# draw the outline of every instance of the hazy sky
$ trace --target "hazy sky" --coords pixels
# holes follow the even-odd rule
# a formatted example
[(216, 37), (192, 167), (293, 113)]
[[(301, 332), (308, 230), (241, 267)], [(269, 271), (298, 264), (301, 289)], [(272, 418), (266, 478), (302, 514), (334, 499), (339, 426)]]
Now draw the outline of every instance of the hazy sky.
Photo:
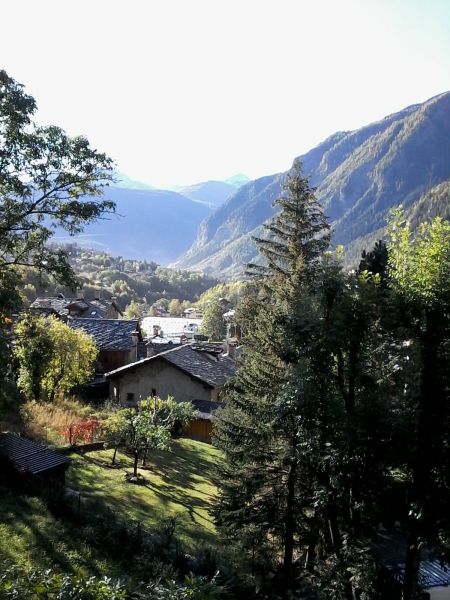
[(108, 153), (128, 176), (160, 186), (225, 178), (242, 171), (252, 178), (288, 169), (293, 159), (337, 130), (353, 129), (450, 88), (450, 0), (29, 0), (4, 0), (0, 5), (1, 28), (0, 43), (1, 66), (37, 99), (40, 122), (60, 125), (71, 134), (85, 134), (97, 148)]

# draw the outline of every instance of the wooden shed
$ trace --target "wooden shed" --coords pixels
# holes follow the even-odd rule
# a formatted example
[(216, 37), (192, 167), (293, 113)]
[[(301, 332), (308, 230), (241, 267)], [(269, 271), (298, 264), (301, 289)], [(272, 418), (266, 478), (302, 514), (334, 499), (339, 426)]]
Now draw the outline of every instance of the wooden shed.
[(212, 429), (214, 418), (214, 413), (221, 405), (221, 403), (207, 400), (193, 400), (192, 402), (194, 409), (194, 418), (184, 429), (183, 433), (186, 437), (211, 444), (212, 438)]
[(64, 485), (65, 479), (65, 472), (71, 461), (68, 457), (54, 451), (43, 445), (23, 437), (10, 433), (0, 433), (0, 461), (2, 465), (1, 473), (3, 478), (7, 483), (22, 484)]

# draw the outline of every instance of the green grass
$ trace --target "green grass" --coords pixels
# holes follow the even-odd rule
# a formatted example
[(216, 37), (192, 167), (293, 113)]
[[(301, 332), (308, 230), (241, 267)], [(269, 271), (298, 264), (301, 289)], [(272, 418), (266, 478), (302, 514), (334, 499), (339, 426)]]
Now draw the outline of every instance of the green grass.
[(111, 468), (112, 450), (99, 451), (72, 455), (72, 464), (68, 472), (66, 482), (69, 487), (82, 492), (82, 496), (95, 499), (111, 509), (118, 519), (139, 521), (145, 529), (155, 527), (161, 520), (170, 516), (175, 516), (177, 521), (177, 531), (181, 539), (190, 547), (199, 542), (215, 543), (215, 529), (210, 511), (216, 499), (216, 490), (212, 475), (214, 464), (219, 460), (220, 454), (218, 450), (207, 444), (186, 439), (174, 440), (172, 451), (155, 453), (147, 458), (148, 469), (138, 469), (145, 481), (138, 485), (125, 482), (125, 473), (132, 472), (132, 458), (120, 452), (116, 458), (117, 468)]
[(114, 572), (117, 565), (112, 564), (109, 558), (97, 548), (95, 550), (83, 542), (83, 537), (69, 524), (55, 518), (48, 509), (44, 501), (38, 498), (14, 494), (1, 489), (0, 494), (0, 559), (9, 561), (27, 568), (47, 568), (57, 565), (67, 573), (76, 573), (100, 575)]
[[(124, 475), (132, 470), (132, 461), (130, 457), (119, 453), (117, 458), (118, 468), (110, 468), (112, 450), (72, 455), (72, 464), (67, 473), (67, 486), (75, 490), (80, 490), (83, 498), (96, 500), (92, 506), (101, 511), (110, 509), (118, 519), (140, 521), (143, 527), (150, 529), (157, 527), (161, 519), (171, 516), (177, 517), (177, 534), (189, 549), (204, 542), (214, 545), (217, 541), (210, 511), (216, 499), (216, 490), (212, 476), (213, 466), (220, 457), (219, 452), (211, 446), (190, 440), (183, 439), (174, 441), (173, 452), (156, 454), (148, 459), (149, 470), (139, 470), (146, 480), (141, 486), (125, 482)], [(43, 568), (56, 565), (66, 572), (100, 575), (121, 576), (121, 565), (113, 560), (101, 543), (93, 546), (85, 542), (88, 525), (80, 526), (61, 518), (56, 518), (48, 509), (43, 500), (25, 495), (17, 495), (0, 487), (0, 559), (7, 559), (22, 566)], [(83, 509), (92, 505), (86, 500), (82, 501)]]

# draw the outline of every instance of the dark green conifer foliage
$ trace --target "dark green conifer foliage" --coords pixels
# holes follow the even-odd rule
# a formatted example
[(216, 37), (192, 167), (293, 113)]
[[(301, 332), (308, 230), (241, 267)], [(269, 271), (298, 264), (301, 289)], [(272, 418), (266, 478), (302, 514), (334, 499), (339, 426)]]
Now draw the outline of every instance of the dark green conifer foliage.
[(221, 495), (217, 515), (218, 523), (230, 538), (239, 539), (257, 561), (263, 561), (269, 556), (276, 562), (281, 555), (286, 586), (290, 588), (292, 584), (295, 539), (299, 530), (298, 518), (310, 490), (302, 488), (301, 470), (306, 467), (308, 456), (303, 457), (301, 431), (306, 405), (312, 402), (311, 387), (300, 377), (295, 381), (304, 381), (304, 390), (293, 389), (293, 373), (303, 367), (296, 354), (294, 315), (297, 299), (305, 298), (307, 302), (309, 292), (317, 280), (323, 254), (329, 245), (328, 225), (308, 183), (301, 175), (300, 165), (296, 164), (289, 175), (281, 198), (276, 202), (280, 209), (279, 215), (267, 227), (269, 238), (255, 240), (266, 262), (264, 267), (249, 265), (255, 281), (242, 304), (240, 318), (245, 337), (245, 350), (236, 379), (227, 389), (225, 407), (221, 413), (216, 430), (216, 442), (226, 455), (221, 470)]
[(370, 559), (365, 538), (372, 530), (376, 496), (385, 476), (386, 454), (389, 432), (386, 428), (386, 387), (391, 383), (389, 368), (384, 367), (385, 344), (379, 321), (384, 290), (380, 274), (365, 272), (343, 274), (339, 257), (327, 252), (329, 240), (327, 222), (297, 164), (292, 171), (279, 201), (280, 213), (268, 227), (269, 237), (256, 242), (266, 261), (264, 266), (249, 266), (256, 278), (239, 314), (244, 334), (244, 352), (236, 378), (228, 387), (225, 404), (216, 426), (216, 442), (226, 455), (221, 470), (221, 493), (217, 514), (218, 523), (224, 533), (244, 546), (261, 565), (270, 556), (275, 570), (281, 562), (282, 587), (287, 597), (294, 584), (294, 562), (305, 555), (310, 580), (320, 582), (320, 598), (351, 599), (357, 586), (370, 587)]

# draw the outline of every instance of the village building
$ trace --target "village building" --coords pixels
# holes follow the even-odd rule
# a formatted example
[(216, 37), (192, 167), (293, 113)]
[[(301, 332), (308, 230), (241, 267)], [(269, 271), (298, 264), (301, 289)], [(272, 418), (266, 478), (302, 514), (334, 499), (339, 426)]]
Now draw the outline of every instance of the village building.
[(107, 319), (89, 318), (73, 318), (68, 322), (69, 326), (75, 329), (83, 331), (92, 337), (99, 351), (99, 355), (97, 361), (95, 370), (97, 375), (100, 375), (128, 364), (133, 363), (146, 356), (146, 347), (142, 335), (138, 320)]
[[(437, 554), (430, 553), (423, 547), (421, 551), (421, 558), (419, 570), (419, 582), (423, 592), (422, 596), (423, 600), (450, 600), (450, 565), (442, 561), (442, 557)], [(403, 584), (405, 572), (405, 558), (407, 547), (407, 536), (398, 530), (396, 533), (379, 532), (373, 548), (380, 564), (398, 588), (399, 592)]]
[(148, 338), (155, 335), (155, 331), (161, 336), (170, 339), (175, 343), (181, 343), (180, 338), (184, 337), (190, 340), (196, 339), (200, 333), (200, 327), (202, 322), (202, 318), (195, 318), (191, 317), (187, 318), (177, 317), (144, 317), (142, 320), (142, 328)]
[(213, 414), (220, 404), (220, 394), (226, 382), (235, 374), (236, 363), (228, 356), (222, 355), (222, 344), (210, 344), (194, 343), (181, 345), (174, 348), (106, 373), (106, 378), (109, 382), (111, 398), (124, 406), (135, 406), (140, 400), (153, 396), (164, 398), (171, 395), (178, 401), (191, 401), (196, 409), (196, 418), (187, 430), (186, 434), (203, 441), (210, 441), (212, 428)]
[(123, 312), (112, 298), (108, 300), (99, 298), (88, 300), (84, 298), (67, 298), (62, 293), (55, 297), (39, 297), (31, 304), (29, 310), (33, 313), (45, 317), (53, 315), (66, 321), (71, 318), (110, 319), (118, 319), (123, 316)]
[(189, 319), (202, 319), (203, 317), (203, 313), (200, 309), (192, 307), (191, 307), (184, 310), (183, 313), (184, 318)]

